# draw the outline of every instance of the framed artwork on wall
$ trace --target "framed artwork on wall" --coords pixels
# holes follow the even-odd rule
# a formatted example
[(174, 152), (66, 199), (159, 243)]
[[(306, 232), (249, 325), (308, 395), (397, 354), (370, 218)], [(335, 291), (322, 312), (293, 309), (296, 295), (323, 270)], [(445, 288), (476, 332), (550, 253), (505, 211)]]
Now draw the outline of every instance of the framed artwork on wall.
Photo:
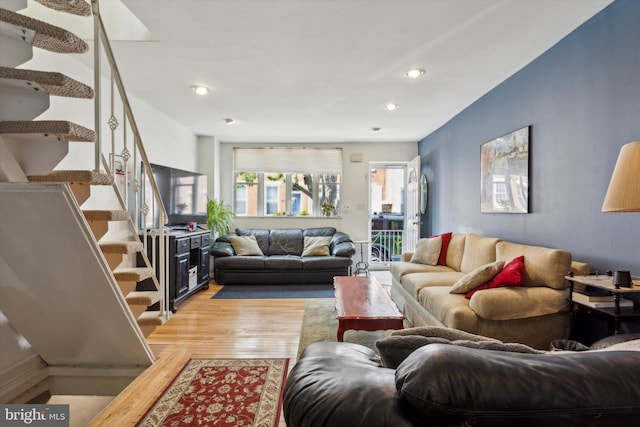
[(530, 125), (503, 136), (482, 144), (480, 152), (481, 166), (481, 213), (528, 213), (529, 173), (529, 143)]

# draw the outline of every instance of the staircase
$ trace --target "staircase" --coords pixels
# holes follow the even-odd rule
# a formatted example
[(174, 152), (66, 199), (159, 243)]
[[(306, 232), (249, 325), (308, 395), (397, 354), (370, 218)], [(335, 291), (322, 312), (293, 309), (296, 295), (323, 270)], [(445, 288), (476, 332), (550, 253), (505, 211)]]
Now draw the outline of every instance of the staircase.
[[(97, 71), (93, 87), (53, 70), (32, 70), (20, 68), (32, 58), (34, 49), (43, 49), (62, 55), (87, 53), (89, 45), (69, 31), (20, 14), (27, 0), (3, 0), (0, 11), (0, 243), (0, 333), (4, 333), (2, 346), (11, 334), (22, 350), (15, 349), (13, 363), (0, 365), (0, 402), (21, 403), (44, 391), (53, 394), (116, 394), (155, 359), (145, 338), (170, 317), (162, 266), (153, 266), (138, 233), (137, 219), (149, 215), (145, 205), (139, 215), (128, 203), (128, 188), (139, 191), (136, 180), (122, 185), (121, 180), (128, 175), (129, 163), (133, 163), (133, 177), (137, 176), (138, 156), (146, 168), (150, 167), (100, 19), (98, 0), (36, 0), (39, 4), (59, 11), (93, 18), (95, 23), (94, 68), (101, 69), (96, 53), (102, 46), (112, 68), (111, 84), (117, 84), (125, 112), (122, 119), (134, 133), (133, 162), (128, 162), (130, 153), (125, 135), (116, 137), (118, 121), (113, 110), (107, 121), (101, 116), (100, 87), (104, 79)], [(58, 120), (36, 120), (49, 109), (52, 96), (94, 101), (95, 130), (62, 118)], [(95, 148), (85, 170), (61, 170), (57, 168), (76, 144), (94, 144)], [(154, 206), (159, 206), (161, 228), (151, 231), (153, 237), (166, 244), (164, 210), (151, 173), (147, 173)], [(101, 125), (103, 121), (109, 125), (112, 140), (108, 162), (103, 154)], [(150, 291), (136, 291), (137, 283), (151, 278), (157, 289)], [(116, 174), (114, 158), (123, 158), (124, 170)], [(122, 151), (116, 155), (116, 139), (124, 145)], [(161, 245), (159, 260), (164, 260), (165, 247)]]

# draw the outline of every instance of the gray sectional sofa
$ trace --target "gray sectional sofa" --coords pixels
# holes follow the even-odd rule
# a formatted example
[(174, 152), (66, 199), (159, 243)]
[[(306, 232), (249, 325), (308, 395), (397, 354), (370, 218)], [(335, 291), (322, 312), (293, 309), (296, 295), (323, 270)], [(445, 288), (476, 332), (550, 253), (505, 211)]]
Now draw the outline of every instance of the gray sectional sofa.
[(237, 228), (234, 233), (219, 237), (215, 240), (211, 253), (214, 258), (214, 279), (217, 284), (331, 284), (334, 276), (342, 276), (349, 275), (356, 249), (348, 234), (338, 231), (331, 226), (305, 229), (294, 228), (282, 229)]

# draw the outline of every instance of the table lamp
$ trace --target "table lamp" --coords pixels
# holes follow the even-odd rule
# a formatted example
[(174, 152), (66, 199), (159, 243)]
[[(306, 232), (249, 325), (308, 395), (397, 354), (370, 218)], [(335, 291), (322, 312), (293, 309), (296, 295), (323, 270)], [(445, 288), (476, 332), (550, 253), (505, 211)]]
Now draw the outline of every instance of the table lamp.
[[(640, 212), (640, 141), (630, 143), (626, 144), (621, 148), (609, 185), (602, 208), (603, 212)], [(619, 287), (630, 287), (632, 283), (629, 271), (616, 271), (613, 277), (614, 286)]]
[(640, 141), (625, 144), (621, 149), (610, 182), (602, 208), (603, 212), (640, 212)]

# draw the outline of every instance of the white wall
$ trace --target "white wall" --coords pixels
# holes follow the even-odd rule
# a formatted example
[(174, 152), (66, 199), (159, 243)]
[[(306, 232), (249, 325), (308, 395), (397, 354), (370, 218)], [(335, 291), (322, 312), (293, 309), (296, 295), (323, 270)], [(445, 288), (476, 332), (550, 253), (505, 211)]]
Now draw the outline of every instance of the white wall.
[[(196, 135), (168, 116), (136, 98), (132, 94), (128, 94), (137, 125), (150, 162), (182, 169), (194, 171), (197, 169), (197, 156), (198, 144)], [(63, 55), (35, 49), (33, 59), (24, 65), (23, 68), (45, 71), (57, 71), (93, 87), (93, 71), (71, 55)], [(42, 114), (37, 120), (68, 120), (94, 130), (94, 100), (87, 100), (59, 97), (51, 97), (49, 110)], [(94, 143), (71, 143), (69, 155), (61, 163), (58, 169), (93, 169)], [(110, 152), (111, 133), (106, 123), (111, 113), (110, 106), (110, 81), (102, 80), (101, 106), (103, 119), (101, 135), (104, 153)], [(117, 152), (119, 152), (122, 139), (122, 105), (116, 96), (114, 114), (120, 124), (116, 137)], [(129, 131), (127, 138), (130, 151), (133, 143), (129, 125), (127, 127)], [(122, 77), (126, 89), (126, 76)]]
[[(355, 240), (368, 240), (368, 186), (369, 162), (408, 162), (417, 156), (417, 142), (403, 142), (401, 143), (355, 143), (333, 144), (304, 144), (308, 147), (318, 146), (333, 147), (341, 147), (343, 151), (343, 181), (341, 197), (343, 206), (340, 218), (278, 217), (261, 218), (251, 217), (237, 217), (234, 222), (235, 227), (277, 228), (297, 227), (302, 228), (325, 226), (331, 226), (347, 233)], [(220, 166), (221, 198), (226, 204), (231, 204), (233, 199), (233, 148), (240, 144), (220, 143)], [(242, 147), (284, 146), (289, 144), (242, 144)], [(362, 162), (354, 163), (349, 160), (351, 154), (362, 154)]]

